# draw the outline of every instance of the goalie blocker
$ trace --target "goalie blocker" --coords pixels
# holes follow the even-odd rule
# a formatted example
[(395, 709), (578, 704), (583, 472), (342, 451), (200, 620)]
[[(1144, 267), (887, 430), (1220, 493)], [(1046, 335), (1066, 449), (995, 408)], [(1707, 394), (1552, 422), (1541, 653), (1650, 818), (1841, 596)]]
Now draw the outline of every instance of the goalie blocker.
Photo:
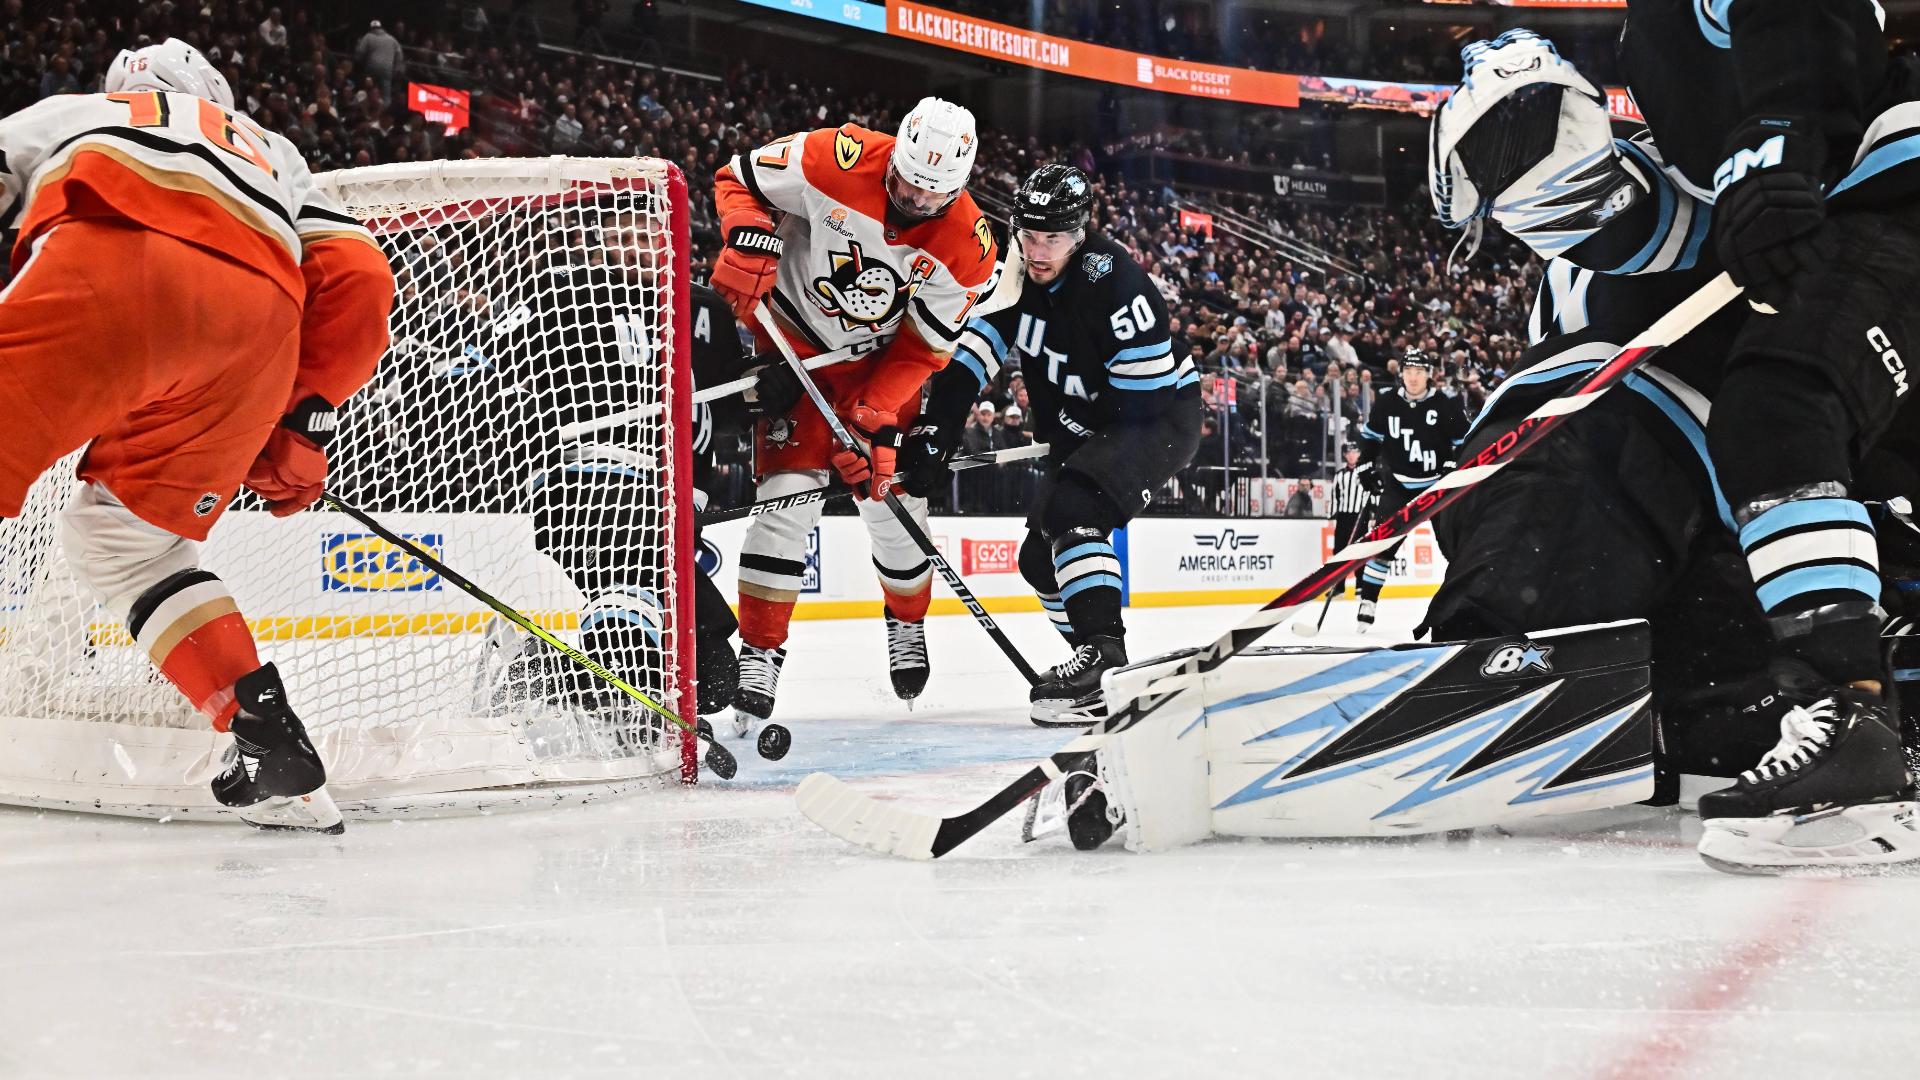
[[(1096, 754), (1097, 778), (1074, 773), (1058, 784), (1070, 808), (1067, 823), (1076, 847), (1090, 850), (1118, 832), (1130, 851), (1161, 851), (1216, 836), (1294, 838), (1409, 835), (1483, 826), (1630, 804), (1654, 795), (1654, 713), (1650, 706), (1648, 628), (1638, 620), (1452, 643), (1407, 644), (1375, 649), (1292, 647), (1254, 649), (1207, 673), (1148, 719), (1107, 742)], [(1107, 678), (1107, 699), (1123, 706), (1188, 658), (1179, 652), (1114, 671)]]

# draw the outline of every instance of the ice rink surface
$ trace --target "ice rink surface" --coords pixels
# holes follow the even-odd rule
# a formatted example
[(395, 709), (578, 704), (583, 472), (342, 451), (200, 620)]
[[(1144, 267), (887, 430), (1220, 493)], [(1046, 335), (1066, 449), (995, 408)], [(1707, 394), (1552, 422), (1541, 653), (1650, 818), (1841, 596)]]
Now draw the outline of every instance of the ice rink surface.
[[(890, 696), (879, 622), (797, 622), (778, 717), (796, 732), (794, 753), (773, 765), (742, 744), (739, 780), (652, 792), (618, 803), (494, 817), (354, 825), (343, 838), (270, 836), (218, 825), (165, 824), (0, 808), (0, 1077), (854, 1077), (1734, 1077), (1910, 1076), (1920, 1055), (1920, 878), (1789, 880), (1732, 878), (1707, 869), (1690, 850), (1697, 828), (1680, 813), (1638, 808), (1509, 835), (1352, 842), (1216, 842), (1169, 854), (1075, 853), (1060, 836), (1022, 846), (1016, 814), (936, 864), (871, 857), (813, 829), (792, 807), (792, 785), (816, 767), (937, 811), (971, 806), (1066, 738), (1024, 720), (1024, 685), (969, 619), (934, 619), (934, 681), (913, 713)], [(1132, 611), (1134, 655), (1206, 642), (1245, 612), (1223, 607)], [(1038, 667), (1065, 652), (1038, 614), (1005, 620)], [(1343, 601), (1319, 643), (1351, 641), (1352, 602)], [(1418, 602), (1390, 602), (1384, 627), (1411, 627)]]

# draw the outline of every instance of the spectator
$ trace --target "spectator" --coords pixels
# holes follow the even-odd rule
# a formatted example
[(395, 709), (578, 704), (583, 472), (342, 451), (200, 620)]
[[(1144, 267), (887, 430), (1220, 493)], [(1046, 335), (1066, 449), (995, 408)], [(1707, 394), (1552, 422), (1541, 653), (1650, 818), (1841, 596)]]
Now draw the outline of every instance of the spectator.
[(55, 55), (39, 81), (39, 97), (44, 98), (61, 94), (81, 93), (81, 84), (71, 69), (70, 60), (64, 55)]
[(286, 26), (281, 20), (281, 8), (275, 7), (269, 10), (267, 16), (258, 26), (259, 36), (266, 49), (283, 50), (288, 46), (288, 31)]
[(397, 77), (403, 73), (405, 66), (404, 51), (399, 41), (385, 30), (380, 20), (371, 20), (368, 32), (363, 35), (356, 46), (354, 56), (356, 65), (370, 74), (380, 89), (381, 101), (386, 102), (392, 101), (392, 87)]
[(983, 400), (977, 403), (962, 434), (961, 453), (967, 455), (986, 453), (998, 448), (996, 444), (996, 408), (992, 402)]
[(549, 146), (556, 152), (571, 151), (577, 147), (584, 132), (584, 127), (578, 118), (577, 106), (570, 102), (563, 106), (560, 114), (555, 117), (550, 133)]
[(1026, 411), (1018, 404), (1012, 404), (1005, 410), (999, 434), (999, 444), (996, 449), (1018, 448), (1030, 445), (1033, 441), (1024, 423)]

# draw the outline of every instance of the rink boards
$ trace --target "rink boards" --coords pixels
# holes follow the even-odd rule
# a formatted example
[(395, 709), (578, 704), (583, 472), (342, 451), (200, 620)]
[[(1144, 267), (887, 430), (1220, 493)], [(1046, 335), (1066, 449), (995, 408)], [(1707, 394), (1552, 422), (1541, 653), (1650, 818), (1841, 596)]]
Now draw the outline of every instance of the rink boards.
[[(1115, 534), (1114, 543), (1121, 562), (1126, 603), (1132, 607), (1264, 603), (1319, 566), (1334, 550), (1332, 523), (1318, 519), (1141, 518)], [(928, 534), (989, 610), (997, 612), (1039, 610), (1037, 600), (1018, 572), (1017, 556), (1026, 532), (1022, 519), (1010, 517), (934, 517)], [(795, 617), (821, 619), (877, 615), (881, 596), (863, 526), (857, 517), (824, 517), (808, 541), (807, 570)], [(1445, 562), (1428, 526), (1422, 526), (1401, 548), (1384, 595), (1390, 597), (1430, 597), (1444, 576)], [(718, 560), (717, 577), (724, 595), (734, 596), (736, 558), (747, 522), (730, 522), (707, 530), (708, 548), (702, 559)], [(936, 614), (959, 614), (965, 609), (937, 583), (931, 610)]]

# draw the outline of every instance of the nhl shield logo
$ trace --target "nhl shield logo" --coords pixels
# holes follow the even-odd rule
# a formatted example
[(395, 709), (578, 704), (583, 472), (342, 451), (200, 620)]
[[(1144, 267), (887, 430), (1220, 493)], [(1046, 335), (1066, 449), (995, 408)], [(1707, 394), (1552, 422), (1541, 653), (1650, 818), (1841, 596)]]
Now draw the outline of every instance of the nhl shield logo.
[(194, 506), (194, 513), (198, 516), (204, 517), (210, 515), (218, 506), (220, 502), (220, 496), (213, 492), (207, 492), (198, 499)]
[(1090, 282), (1099, 280), (1113, 269), (1113, 261), (1110, 255), (1103, 253), (1090, 253), (1083, 259), (1083, 271)]

